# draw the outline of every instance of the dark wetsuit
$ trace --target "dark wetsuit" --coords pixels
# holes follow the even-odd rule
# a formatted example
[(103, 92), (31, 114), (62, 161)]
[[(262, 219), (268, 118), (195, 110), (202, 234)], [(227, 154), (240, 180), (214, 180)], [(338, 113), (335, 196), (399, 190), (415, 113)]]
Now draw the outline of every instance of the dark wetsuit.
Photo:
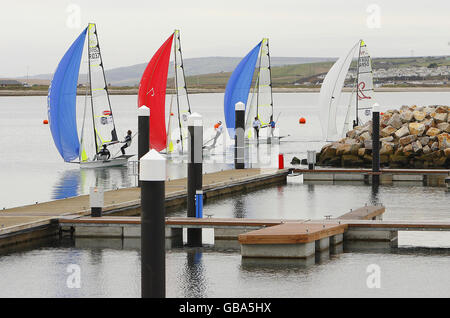
[(132, 137), (129, 135), (128, 134), (125, 138), (124, 142), (126, 143), (121, 147), (122, 156), (123, 155), (125, 155), (125, 149), (129, 147), (131, 145)]

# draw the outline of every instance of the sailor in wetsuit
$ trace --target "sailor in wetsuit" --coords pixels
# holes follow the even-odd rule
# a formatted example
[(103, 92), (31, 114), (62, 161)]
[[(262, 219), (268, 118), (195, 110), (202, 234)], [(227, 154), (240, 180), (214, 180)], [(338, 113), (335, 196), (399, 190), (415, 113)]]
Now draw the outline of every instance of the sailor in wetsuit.
[(122, 155), (125, 155), (125, 149), (129, 147), (131, 145), (132, 139), (132, 131), (130, 130), (128, 130), (127, 134), (123, 143), (125, 143), (121, 148)]
[(109, 160), (110, 156), (111, 156), (110, 152), (107, 148), (107, 146), (108, 145), (104, 144), (102, 149), (98, 152), (97, 156), (98, 160), (102, 160), (105, 161)]

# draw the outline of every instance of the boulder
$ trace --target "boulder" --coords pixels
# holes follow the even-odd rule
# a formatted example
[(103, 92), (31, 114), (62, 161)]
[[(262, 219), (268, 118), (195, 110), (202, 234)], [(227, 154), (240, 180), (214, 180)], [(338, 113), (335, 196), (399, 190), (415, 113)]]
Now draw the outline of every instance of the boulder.
[(450, 110), (448, 106), (438, 106), (435, 110), (436, 113), (443, 113), (445, 114), (449, 112)]
[(431, 153), (431, 148), (427, 145), (425, 145), (422, 150), (424, 154), (427, 154)]
[(338, 144), (336, 148), (336, 155), (339, 156), (346, 155), (350, 154), (350, 153), (352, 146), (351, 144)]
[(437, 128), (441, 130), (443, 132), (450, 133), (450, 123), (446, 122), (442, 122), (437, 125)]
[(411, 144), (413, 148), (413, 151), (416, 153), (420, 152), (420, 150), (421, 152), (423, 148), (421, 143), (419, 142), (421, 141), (416, 140), (418, 141), (416, 141)]
[(423, 146), (428, 145), (429, 141), (430, 143), (430, 138), (431, 137), (426, 136), (422, 137), (418, 138), (418, 139), (422, 145)]
[(399, 144), (403, 146), (405, 146), (412, 143), (413, 142), (417, 140), (417, 136), (415, 135), (409, 135), (404, 137), (403, 137), (399, 139)]
[(436, 107), (428, 106), (424, 108), (423, 113), (424, 111), (426, 115), (429, 116), (430, 116), (431, 113), (435, 112), (436, 109), (434, 108)]
[(433, 142), (433, 143), (430, 148), (431, 148), (432, 151), (436, 151), (439, 150), (439, 143), (437, 141)]
[(382, 144), (380, 150), (380, 155), (390, 155), (394, 153), (394, 145), (391, 143), (386, 142), (382, 142)]
[(447, 120), (448, 114), (446, 113), (436, 113), (438, 112), (434, 113), (433, 112), (432, 116), (436, 122), (437, 124), (447, 122)]
[(410, 131), (407, 125), (403, 126), (395, 132), (395, 136), (398, 138), (400, 138), (406, 136), (410, 134)]
[(413, 116), (416, 121), (421, 121), (425, 119), (426, 115), (423, 111), (420, 111), (416, 110), (413, 112)]
[(381, 130), (380, 135), (383, 137), (387, 137), (393, 134), (397, 131), (397, 129), (391, 126), (387, 126), (387, 127)]
[(403, 148), (403, 152), (404, 154), (413, 152), (413, 147), (411, 143), (407, 145)]
[(413, 112), (410, 111), (409, 108), (407, 108), (409, 109), (402, 112), (401, 111), (400, 118), (403, 123), (408, 123), (412, 121), (413, 117)]
[(439, 149), (443, 150), (450, 147), (450, 135), (447, 133), (443, 133), (439, 135), (438, 134)]
[(408, 127), (409, 129), (410, 134), (413, 135), (422, 136), (425, 131), (425, 125), (422, 123), (412, 122), (414, 123), (410, 123)]
[(363, 160), (358, 157), (359, 156), (351, 155), (343, 155), (342, 158), (341, 163), (342, 161), (342, 166), (347, 167), (357, 167), (363, 164)]
[(358, 155), (359, 157), (363, 157), (370, 152), (369, 151), (369, 150), (365, 148), (361, 148), (359, 149), (358, 150)]
[(380, 141), (383, 142), (392, 142), (394, 141), (394, 137), (392, 136), (387, 136), (389, 137), (380, 138)]
[(401, 128), (403, 123), (400, 115), (396, 113), (389, 119), (388, 123), (387, 121), (387, 126), (391, 126), (397, 129), (399, 129)]
[(371, 140), (372, 138), (371, 134), (368, 133), (370, 132), (365, 132), (359, 136), (360, 141), (364, 142), (367, 141)]
[(429, 136), (437, 136), (441, 131), (440, 129), (433, 127), (431, 127), (427, 130), (426, 135)]

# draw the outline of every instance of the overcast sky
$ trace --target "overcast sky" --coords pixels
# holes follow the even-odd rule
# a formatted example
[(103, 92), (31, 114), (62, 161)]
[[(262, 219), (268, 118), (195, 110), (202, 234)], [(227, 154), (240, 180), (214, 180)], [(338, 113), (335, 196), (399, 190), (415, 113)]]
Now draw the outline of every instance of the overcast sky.
[(48, 0), (17, 0), (2, 2), (0, 10), (0, 77), (26, 75), (28, 65), (30, 74), (52, 73), (66, 50), (89, 21), (97, 23), (99, 38), (106, 69), (146, 62), (176, 27), (180, 29), (184, 58), (211, 56), (244, 56), (263, 37), (270, 37), (271, 56), (301, 57), (321, 57), (340, 56), (360, 38), (366, 41), (372, 56), (450, 55), (450, 0), (381, 0), (375, 1), (353, 0), (234, 0), (221, 1), (209, 0), (126, 0), (122, 1)]

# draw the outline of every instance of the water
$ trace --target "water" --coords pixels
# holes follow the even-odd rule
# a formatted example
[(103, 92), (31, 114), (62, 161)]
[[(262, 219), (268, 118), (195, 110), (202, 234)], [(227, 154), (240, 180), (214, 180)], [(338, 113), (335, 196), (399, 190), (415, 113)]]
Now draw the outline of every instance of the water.
[[(168, 249), (167, 256), (167, 297), (422, 297), (450, 297), (450, 233), (420, 232), (399, 232), (399, 242), (401, 249), (386, 253), (364, 252), (350, 252), (339, 254), (310, 267), (270, 262), (250, 262), (241, 259), (239, 250), (234, 247), (214, 247), (211, 231), (204, 230), (206, 247), (201, 249)], [(9, 286), (0, 290), (0, 297), (140, 297), (140, 240), (104, 240), (78, 239), (54, 242), (27, 249), (4, 252), (0, 258), (0, 286)], [(132, 186), (135, 180), (127, 168), (81, 170), (76, 166), (62, 162), (52, 142), (48, 126), (41, 125), (46, 116), (46, 99), (41, 97), (0, 98), (0, 142), (2, 146), (0, 164), (0, 207), (8, 207), (44, 201), (87, 193), (90, 186), (100, 184), (109, 189)], [(293, 184), (271, 187), (255, 192), (238, 194), (226, 199), (208, 201), (204, 208), (204, 214), (212, 214), (216, 217), (274, 218), (295, 219), (323, 219), (325, 215), (337, 216), (366, 204), (383, 203), (386, 207), (385, 220), (450, 220), (450, 193), (445, 188), (427, 187), (414, 183), (395, 183), (389, 186), (381, 186), (377, 192), (360, 182), (341, 182), (333, 185), (328, 183)], [(319, 94), (275, 94), (275, 104), (280, 112), (281, 135), (291, 134), (278, 150), (286, 155), (286, 162), (294, 155), (303, 157), (307, 149), (320, 148), (321, 144), (303, 141), (319, 139), (320, 131), (315, 106)], [(380, 93), (379, 98), (387, 105), (418, 104), (446, 104), (450, 93)], [(136, 101), (134, 96), (111, 96), (120, 137), (129, 129), (136, 130)], [(204, 116), (205, 127), (211, 127), (215, 121), (223, 117), (221, 109), (223, 94), (201, 94), (192, 96), (193, 109)], [(381, 270), (381, 289), (367, 288), (368, 266), (376, 264)], [(81, 275), (81, 289), (67, 288), (68, 267), (72, 264), (79, 266)], [(170, 161), (170, 177), (185, 177), (185, 167)], [(204, 167), (208, 171), (231, 168), (229, 164), (211, 165)], [(308, 121), (306, 126), (298, 125), (298, 117), (306, 117)], [(172, 211), (171, 216), (185, 215), (186, 210)], [(136, 154), (136, 141), (129, 152)], [(440, 247), (430, 251), (428, 247)], [(383, 110), (393, 107), (384, 105)]]
[[(135, 177), (125, 168), (82, 170), (75, 164), (64, 163), (54, 146), (49, 127), (41, 123), (47, 116), (46, 97), (0, 97), (0, 178), (7, 181), (0, 184), (0, 209), (63, 198), (88, 193), (91, 186), (104, 186), (106, 190), (135, 185)], [(307, 150), (320, 150), (322, 142), (310, 142), (320, 140), (321, 130), (317, 112), (318, 93), (274, 94), (275, 117), (279, 117), (280, 136), (291, 135), (281, 143), (279, 151), (285, 155), (285, 161), (289, 162), (294, 155), (304, 159)], [(450, 99), (450, 92), (409, 92), (407, 93), (378, 93), (377, 98), (384, 110), (407, 104), (412, 105), (447, 104)], [(211, 135), (214, 123), (218, 120), (223, 120), (223, 94), (195, 94), (190, 96), (193, 111), (198, 112), (204, 116), (205, 137)], [(111, 96), (119, 140), (123, 138), (128, 130), (137, 131), (136, 96)], [(184, 177), (186, 173), (185, 166), (170, 163), (169, 177), (174, 178)], [(231, 168), (232, 164), (205, 164), (205, 171), (208, 172)], [(137, 153), (137, 144), (136, 139), (127, 153)], [(298, 125), (299, 117), (306, 117), (307, 125)], [(341, 123), (345, 115), (345, 109), (338, 114)], [(78, 105), (84, 106), (84, 97), (79, 96)], [(78, 111), (78, 123), (82, 122), (82, 112)], [(350, 94), (344, 94), (344, 98), (349, 98)], [(165, 101), (170, 104), (170, 97)]]

